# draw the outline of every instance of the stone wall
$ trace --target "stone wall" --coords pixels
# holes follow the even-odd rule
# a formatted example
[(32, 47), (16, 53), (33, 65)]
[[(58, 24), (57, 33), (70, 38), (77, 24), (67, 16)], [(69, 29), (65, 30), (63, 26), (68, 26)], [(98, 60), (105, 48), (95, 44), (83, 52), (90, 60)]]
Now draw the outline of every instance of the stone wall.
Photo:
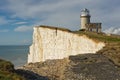
[(105, 44), (101, 42), (97, 42), (91, 39), (90, 39), (86, 36), (85, 35), (81, 36), (77, 34), (70, 32), (70, 30), (54, 27), (45, 26), (41, 26), (39, 27), (34, 27), (33, 38), (33, 42), (31, 46), (30, 47), (30, 51), (28, 55), (28, 63), (33, 63), (38, 62), (45, 61), (49, 59), (61, 59), (66, 58), (71, 55), (83, 54), (90, 53), (95, 53), (99, 50), (103, 48), (105, 45)]

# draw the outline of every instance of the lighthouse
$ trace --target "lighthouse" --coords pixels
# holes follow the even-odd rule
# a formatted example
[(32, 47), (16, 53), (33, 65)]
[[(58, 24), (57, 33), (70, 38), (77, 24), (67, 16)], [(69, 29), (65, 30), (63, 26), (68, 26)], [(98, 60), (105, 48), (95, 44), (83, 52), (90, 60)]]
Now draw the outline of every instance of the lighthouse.
[(81, 29), (86, 29), (86, 24), (89, 24), (90, 22), (90, 17), (91, 17), (89, 13), (89, 10), (85, 8), (85, 10), (84, 8), (81, 12), (80, 19), (81, 17)]

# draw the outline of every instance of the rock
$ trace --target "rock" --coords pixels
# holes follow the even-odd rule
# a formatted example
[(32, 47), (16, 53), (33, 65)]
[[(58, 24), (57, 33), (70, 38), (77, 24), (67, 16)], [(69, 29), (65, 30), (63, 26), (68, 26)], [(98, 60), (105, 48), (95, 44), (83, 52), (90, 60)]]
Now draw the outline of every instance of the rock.
[(120, 78), (120, 71), (119, 67), (117, 67), (109, 60), (110, 59), (100, 54), (79, 54), (81, 55), (71, 56), (69, 58), (63, 59), (52, 60), (48, 60), (44, 62), (41, 62), (28, 64), (21, 69), (26, 70), (28, 70), (33, 72), (37, 74), (42, 76), (46, 76), (48, 79), (53, 80), (119, 80)]
[[(71, 67), (65, 71), (69, 71), (65, 74), (67, 75), (65, 76), (68, 76), (68, 78), (75, 80), (74, 77), (77, 77), (77, 80), (79, 80), (79, 79), (82, 80), (113, 80), (120, 79), (120, 72), (119, 68), (116, 68), (114, 64), (106, 57), (102, 55), (97, 54), (91, 55), (93, 54), (84, 54), (86, 55), (71, 56), (70, 58), (70, 62), (71, 60), (70, 65)], [(68, 73), (69, 73), (71, 72), (73, 72), (71, 73), (75, 75), (71, 75), (67, 74)], [(86, 59), (81, 59), (81, 58), (85, 58)], [(81, 74), (81, 78), (80, 76)]]

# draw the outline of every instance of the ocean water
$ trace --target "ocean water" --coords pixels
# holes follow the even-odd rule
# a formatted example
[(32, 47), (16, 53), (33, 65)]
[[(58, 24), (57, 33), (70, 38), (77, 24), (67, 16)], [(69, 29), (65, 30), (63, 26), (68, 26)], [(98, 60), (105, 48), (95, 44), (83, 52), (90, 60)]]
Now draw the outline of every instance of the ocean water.
[(2, 59), (10, 61), (14, 64), (15, 68), (16, 67), (22, 66), (27, 63), (27, 55), (29, 52), (29, 45), (21, 46), (16, 46), (6, 45), (4, 46), (0, 46), (0, 59)]

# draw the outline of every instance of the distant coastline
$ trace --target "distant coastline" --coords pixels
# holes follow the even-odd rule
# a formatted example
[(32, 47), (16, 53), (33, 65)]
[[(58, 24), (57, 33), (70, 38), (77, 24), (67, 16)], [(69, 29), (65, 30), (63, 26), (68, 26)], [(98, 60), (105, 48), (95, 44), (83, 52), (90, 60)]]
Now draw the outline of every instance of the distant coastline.
[(32, 44), (27, 44), (23, 45), (19, 44), (17, 45), (7, 44), (9, 45), (5, 44), (4, 45), (0, 45), (1, 46), (30, 46)]

